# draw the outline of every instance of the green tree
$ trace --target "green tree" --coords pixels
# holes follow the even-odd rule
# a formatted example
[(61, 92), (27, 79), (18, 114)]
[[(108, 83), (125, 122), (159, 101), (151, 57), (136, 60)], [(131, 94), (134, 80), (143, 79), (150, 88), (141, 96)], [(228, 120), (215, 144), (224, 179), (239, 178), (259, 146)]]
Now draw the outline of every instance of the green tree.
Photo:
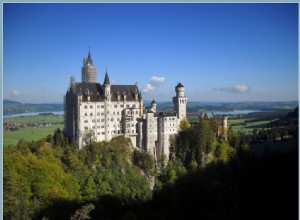
[(185, 117), (180, 121), (180, 125), (179, 126), (182, 131), (186, 130), (190, 128), (190, 124), (186, 117)]

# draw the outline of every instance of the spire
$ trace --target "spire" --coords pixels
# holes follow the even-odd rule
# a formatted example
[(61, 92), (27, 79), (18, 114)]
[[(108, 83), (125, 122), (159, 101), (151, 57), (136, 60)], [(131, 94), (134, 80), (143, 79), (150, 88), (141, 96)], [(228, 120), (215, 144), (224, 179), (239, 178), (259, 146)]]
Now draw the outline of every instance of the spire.
[(179, 81), (176, 87), (176, 88), (183, 87), (184, 87)]
[(92, 66), (93, 64), (90, 51), (90, 47), (89, 46), (89, 51), (87, 59), (87, 63), (90, 63)]
[(108, 76), (107, 69), (106, 67), (106, 72), (104, 82), (104, 84), (110, 84), (109, 77)]

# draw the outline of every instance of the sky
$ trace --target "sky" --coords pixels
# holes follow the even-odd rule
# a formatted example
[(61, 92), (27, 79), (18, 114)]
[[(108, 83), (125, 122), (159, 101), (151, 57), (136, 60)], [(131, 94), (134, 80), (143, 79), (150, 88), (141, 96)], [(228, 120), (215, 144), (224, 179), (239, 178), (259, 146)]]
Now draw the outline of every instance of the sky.
[(97, 69), (98, 80), (102, 85), (106, 68), (112, 84), (137, 84), (142, 92), (144, 100), (171, 101), (175, 93), (175, 87), (179, 81), (184, 85), (188, 101), (219, 102), (263, 101), (287, 101), (298, 100), (298, 3), (93, 3), (4, 3), (3, 8), (3, 99), (18, 101), (25, 103), (61, 103), (70, 83), (70, 77), (74, 76), (81, 83), (81, 71), (83, 60), (90, 50), (94, 65)]

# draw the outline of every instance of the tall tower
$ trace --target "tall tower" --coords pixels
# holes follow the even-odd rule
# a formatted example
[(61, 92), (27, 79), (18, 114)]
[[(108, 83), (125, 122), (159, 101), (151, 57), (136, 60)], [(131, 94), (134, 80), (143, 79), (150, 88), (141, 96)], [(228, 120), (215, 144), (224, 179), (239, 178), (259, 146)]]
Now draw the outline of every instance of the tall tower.
[(225, 114), (222, 118), (222, 124), (223, 136), (226, 141), (227, 141), (227, 136), (228, 122), (228, 118)]
[(95, 67), (93, 66), (93, 62), (91, 56), (90, 51), (89, 51), (88, 55), (89, 56), (83, 59), (82, 76), (82, 82), (89, 83), (97, 83), (97, 72)]
[(104, 112), (105, 118), (105, 139), (106, 141), (110, 141), (111, 137), (111, 127), (109, 127), (110, 119), (110, 111), (111, 93), (111, 87), (107, 71), (106, 69), (106, 72), (103, 85), (104, 89), (105, 103), (104, 107), (105, 113)]
[(177, 96), (173, 97), (174, 110), (177, 114), (178, 120), (179, 118), (179, 123), (180, 123), (182, 119), (186, 117), (186, 111), (187, 101), (187, 97), (184, 96), (184, 86), (180, 83), (179, 82), (175, 88), (176, 95)]

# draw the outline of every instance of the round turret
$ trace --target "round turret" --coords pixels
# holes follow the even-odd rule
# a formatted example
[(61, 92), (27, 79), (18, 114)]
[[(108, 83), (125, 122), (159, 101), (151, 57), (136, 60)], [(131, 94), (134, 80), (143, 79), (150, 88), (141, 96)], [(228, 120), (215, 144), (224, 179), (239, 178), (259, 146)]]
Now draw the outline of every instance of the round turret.
[(153, 112), (156, 112), (157, 108), (157, 104), (155, 100), (154, 99), (151, 103), (151, 108)]
[(184, 86), (179, 82), (177, 86), (175, 87), (176, 95), (179, 97), (184, 97)]
[(97, 81), (97, 73), (96, 69), (93, 65), (93, 62), (91, 57), (90, 50), (88, 56), (88, 57), (83, 59), (82, 76), (82, 82), (91, 83), (96, 83)]

